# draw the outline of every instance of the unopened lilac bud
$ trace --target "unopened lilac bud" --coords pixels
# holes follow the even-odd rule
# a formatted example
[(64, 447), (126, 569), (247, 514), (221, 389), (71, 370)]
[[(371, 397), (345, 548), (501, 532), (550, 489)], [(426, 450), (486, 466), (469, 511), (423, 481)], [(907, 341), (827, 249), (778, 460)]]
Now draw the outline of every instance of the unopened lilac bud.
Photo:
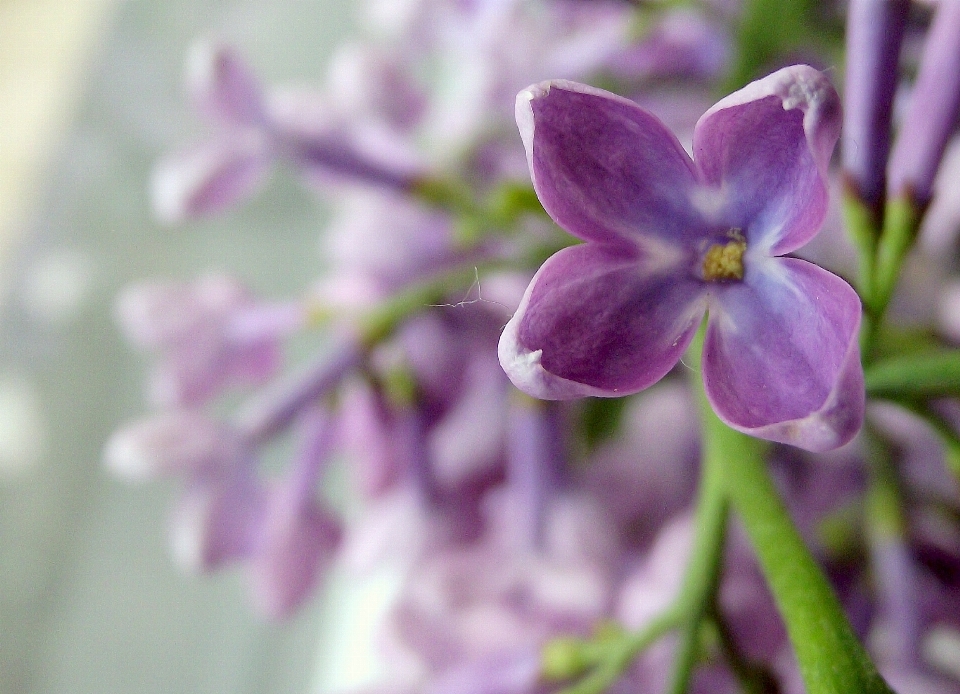
[(888, 196), (892, 199), (908, 196), (918, 205), (926, 205), (931, 198), (933, 182), (941, 161), (948, 140), (954, 128), (960, 108), (960, 2), (950, 0), (938, 4), (925, 44), (917, 78), (904, 119), (890, 158)]
[(669, 609), (679, 592), (691, 553), (695, 528), (690, 516), (686, 514), (677, 517), (664, 526), (644, 561), (623, 583), (616, 612), (617, 619), (629, 629), (640, 629)]
[(507, 383), (497, 362), (492, 354), (478, 355), (466, 365), (460, 394), (451, 407), (433, 427), (429, 437), (429, 457), (432, 462), (432, 472), (441, 488), (453, 490), (490, 473), (501, 460), (505, 434), (503, 406)]
[(341, 437), (348, 455), (352, 476), (364, 497), (376, 497), (389, 489), (398, 478), (397, 459), (390, 437), (391, 415), (382, 399), (369, 383), (357, 380), (347, 384), (340, 392), (340, 417)]
[(880, 616), (883, 621), (880, 628), (880, 649), (883, 661), (901, 666), (908, 666), (917, 662), (917, 652), (921, 627), (917, 591), (916, 568), (908, 546), (901, 537), (876, 537), (873, 543), (871, 555)]
[(568, 637), (561, 637), (548, 642), (543, 649), (541, 660), (543, 677), (549, 681), (561, 681), (582, 675), (593, 663), (585, 652), (584, 643), (579, 639)]
[(884, 193), (886, 164), (889, 151), (892, 106), (897, 84), (897, 64), (910, 4), (908, 0), (851, 0), (848, 7), (847, 33), (846, 99), (842, 137), (843, 167), (858, 196), (870, 206), (878, 206)]
[(239, 413), (236, 420), (238, 429), (250, 440), (261, 442), (267, 440), (286, 428), (306, 409), (340, 383), (350, 371), (360, 363), (365, 355), (355, 335), (339, 335), (331, 348), (297, 374), (293, 373), (249, 402)]
[(150, 186), (153, 211), (158, 220), (167, 224), (175, 224), (191, 219), (208, 216), (221, 212), (251, 196), (262, 184), (273, 163), (272, 144), (260, 131), (248, 129), (230, 133), (218, 139), (162, 159), (154, 168)]
[(189, 49), (186, 67), (186, 85), (188, 93), (197, 108), (208, 117), (232, 125), (252, 125), (260, 121), (263, 115), (263, 105), (260, 85), (252, 71), (231, 47), (209, 41), (198, 41)]
[(532, 550), (542, 548), (544, 540), (547, 505), (560, 480), (562, 456), (562, 432), (556, 405), (543, 403), (516, 393), (506, 418), (507, 480), (513, 501), (510, 527), (513, 531), (512, 544), (519, 549)]
[(282, 132), (277, 134), (284, 157), (297, 167), (309, 178), (317, 179), (321, 182), (343, 179), (406, 193), (412, 190), (418, 179), (419, 171), (407, 162), (395, 160), (387, 142), (380, 151), (373, 152), (375, 145), (365, 149), (357, 141), (351, 142), (345, 132), (328, 132), (312, 138), (305, 138)]

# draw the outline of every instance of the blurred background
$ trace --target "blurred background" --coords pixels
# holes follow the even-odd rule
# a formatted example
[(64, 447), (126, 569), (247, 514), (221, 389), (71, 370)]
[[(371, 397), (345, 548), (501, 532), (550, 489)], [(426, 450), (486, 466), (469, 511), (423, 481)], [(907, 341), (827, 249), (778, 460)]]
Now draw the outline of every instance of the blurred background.
[(133, 489), (105, 473), (100, 463), (102, 443), (113, 428), (143, 412), (143, 361), (121, 342), (111, 316), (113, 296), (129, 280), (146, 277), (188, 278), (210, 269), (232, 270), (264, 297), (295, 293), (313, 276), (317, 262), (316, 237), (324, 218), (315, 200), (283, 172), (271, 180), (268, 191), (236, 213), (171, 229), (155, 226), (148, 209), (147, 186), (151, 164), (159, 154), (192, 139), (201, 128), (181, 93), (183, 56), (190, 42), (201, 35), (217, 35), (240, 48), (266, 81), (309, 81), (317, 77), (334, 41), (350, 30), (349, 4), (332, 0), (0, 0), (0, 693), (45, 692), (306, 692), (322, 686), (317, 648), (324, 625), (318, 600), (287, 624), (270, 626), (253, 616), (239, 575), (229, 571), (199, 578), (180, 575), (170, 560), (164, 529), (171, 489), (157, 483)]

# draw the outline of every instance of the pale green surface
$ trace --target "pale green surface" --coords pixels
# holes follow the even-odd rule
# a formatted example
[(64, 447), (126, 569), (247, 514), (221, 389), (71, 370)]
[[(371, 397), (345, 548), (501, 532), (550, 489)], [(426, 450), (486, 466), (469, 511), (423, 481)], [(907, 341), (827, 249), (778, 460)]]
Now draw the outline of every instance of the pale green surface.
[(151, 163), (159, 153), (202, 134), (202, 125), (190, 114), (180, 89), (184, 48), (199, 33), (211, 32), (238, 43), (267, 80), (320, 81), (324, 59), (338, 32), (346, 28), (349, 5), (335, 0), (266, 3), (171, 0), (129, 0), (120, 5), (113, 31), (85, 83), (81, 112), (46, 178), (40, 206), (3, 276), (5, 301), (0, 306), (0, 402), (8, 430), (0, 457), (27, 462), (0, 466), (0, 693), (304, 692), (313, 680), (319, 625), (317, 602), (283, 629), (257, 621), (248, 608), (242, 576), (236, 572), (198, 579), (180, 575), (170, 562), (165, 535), (166, 512), (174, 493), (170, 484), (130, 488), (101, 470), (100, 449), (112, 427), (144, 412), (140, 390), (145, 361), (121, 343), (110, 317), (111, 298), (122, 284), (143, 276), (189, 277), (212, 267), (236, 271), (266, 296), (290, 295), (309, 282), (319, 267), (316, 239), (323, 225), (316, 201), (285, 173), (276, 176), (261, 196), (240, 212), (220, 220), (168, 231), (154, 226), (147, 210), (146, 183)]

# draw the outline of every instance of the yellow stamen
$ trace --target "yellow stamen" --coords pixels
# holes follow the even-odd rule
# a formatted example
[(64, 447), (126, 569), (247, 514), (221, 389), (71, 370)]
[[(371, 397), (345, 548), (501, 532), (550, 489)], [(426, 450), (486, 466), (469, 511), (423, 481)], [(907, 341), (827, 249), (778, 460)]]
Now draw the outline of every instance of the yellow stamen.
[(704, 279), (708, 281), (731, 280), (742, 280), (744, 276), (743, 256), (747, 246), (746, 242), (737, 230), (732, 230), (731, 234), (732, 240), (725, 244), (714, 244), (710, 246), (704, 257), (702, 269)]

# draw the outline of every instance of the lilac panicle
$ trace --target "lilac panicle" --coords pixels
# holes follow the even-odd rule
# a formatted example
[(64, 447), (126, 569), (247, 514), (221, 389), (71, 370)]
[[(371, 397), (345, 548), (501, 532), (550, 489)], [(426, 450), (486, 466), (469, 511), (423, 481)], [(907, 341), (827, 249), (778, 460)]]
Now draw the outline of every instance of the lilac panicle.
[(839, 134), (840, 110), (837, 93), (822, 74), (805, 65), (785, 68), (721, 100), (701, 117), (694, 130), (693, 161), (663, 123), (631, 101), (597, 89), (561, 80), (534, 85), (517, 96), (517, 118), (535, 189), (546, 210), (560, 226), (588, 243), (563, 249), (541, 266), (500, 339), (499, 356), (506, 373), (521, 390), (544, 399), (627, 395), (654, 384), (676, 365), (707, 312), (708, 320), (703, 351), (703, 379), (708, 398), (721, 420), (744, 433), (813, 450), (829, 450), (849, 441), (862, 425), (865, 391), (857, 337), (861, 310), (858, 295), (846, 282), (809, 262), (782, 256), (802, 246), (818, 232), (828, 206), (827, 165)]
[(848, 5), (845, 104), (842, 150), (844, 171), (859, 197), (870, 206), (878, 206), (884, 193), (886, 163), (889, 152), (892, 105), (897, 83), (897, 64), (910, 4), (908, 0), (852, 0)]
[(155, 215), (164, 223), (176, 223), (225, 211), (254, 194), (263, 184), (277, 159), (291, 163), (309, 179), (321, 176), (350, 179), (379, 187), (407, 191), (415, 184), (417, 171), (413, 164), (390, 157), (384, 137), (364, 147), (361, 124), (310, 109), (302, 98), (291, 105), (282, 93), (264, 90), (256, 76), (237, 53), (228, 47), (211, 42), (199, 42), (191, 48), (187, 63), (186, 86), (195, 107), (214, 124), (216, 132), (210, 140), (165, 157), (155, 166), (151, 182), (151, 200)]
[(960, 110), (960, 3), (950, 0), (938, 3), (925, 44), (916, 81), (904, 119), (893, 148), (888, 169), (888, 198), (908, 196), (919, 205), (926, 205), (931, 199), (933, 182)]

